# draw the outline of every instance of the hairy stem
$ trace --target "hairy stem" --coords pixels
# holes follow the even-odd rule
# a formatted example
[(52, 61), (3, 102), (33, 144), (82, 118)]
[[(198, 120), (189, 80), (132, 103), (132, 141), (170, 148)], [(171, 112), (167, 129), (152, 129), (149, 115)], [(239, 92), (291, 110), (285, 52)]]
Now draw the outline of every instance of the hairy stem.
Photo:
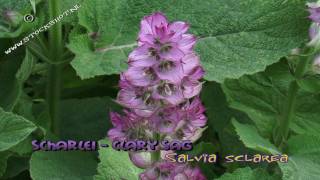
[[(57, 135), (60, 133), (58, 132), (59, 126), (59, 106), (60, 102), (61, 84), (61, 75), (62, 65), (59, 64), (60, 59), (60, 55), (62, 52), (62, 27), (61, 22), (57, 22), (49, 29), (49, 44), (50, 50), (49, 54), (51, 62), (54, 62), (54, 64), (50, 64), (49, 67), (47, 85), (47, 99), (49, 107), (50, 118), (51, 118), (50, 128), (53, 133)], [(59, 16), (61, 3), (60, 0), (49, 0), (49, 9), (50, 19), (52, 20), (58, 16)]]
[[(153, 152), (152, 151), (151, 156), (152, 162), (156, 162), (160, 160), (161, 157), (160, 150), (157, 150)], [(153, 138), (158, 141), (160, 141), (160, 135), (158, 133), (154, 132), (153, 134)]]
[[(288, 97), (284, 105), (283, 111), (281, 115), (280, 120), (279, 126), (276, 132), (276, 135), (274, 140), (276, 145), (280, 147), (281, 149), (286, 143), (288, 138), (291, 120), (292, 120), (294, 113), (297, 95), (299, 90), (299, 86), (296, 80), (298, 80), (302, 78), (306, 71), (310, 60), (314, 56), (310, 55), (312, 56), (301, 56), (301, 58), (299, 58), (299, 60), (295, 73), (295, 78), (297, 79), (290, 83), (288, 93)], [(311, 50), (312, 49), (306, 49), (305, 53), (303, 54), (309, 54)]]

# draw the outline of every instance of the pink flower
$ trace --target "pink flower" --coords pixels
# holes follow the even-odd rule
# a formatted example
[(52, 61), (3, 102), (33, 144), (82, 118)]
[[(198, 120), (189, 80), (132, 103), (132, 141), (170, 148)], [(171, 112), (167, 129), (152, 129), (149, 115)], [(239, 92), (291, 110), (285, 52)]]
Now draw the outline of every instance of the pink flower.
[[(145, 17), (141, 22), (141, 28), (139, 34), (139, 46), (129, 54), (129, 69), (121, 75), (119, 85), (121, 89), (118, 94), (117, 98), (117, 102), (129, 109), (137, 116), (149, 118), (150, 125), (155, 130), (161, 133), (174, 135), (174, 131), (178, 131), (182, 139), (190, 138), (194, 139), (200, 135), (202, 129), (206, 122), (206, 118), (204, 115), (204, 109), (198, 96), (202, 88), (202, 82), (198, 81), (204, 76), (204, 71), (201, 66), (199, 57), (193, 51), (193, 47), (196, 41), (194, 36), (186, 33), (189, 27), (187, 23), (179, 21), (171, 23), (168, 22), (166, 17), (161, 13), (156, 13)], [(115, 136), (120, 136), (121, 132), (116, 129), (110, 131)], [(187, 102), (183, 110), (179, 110), (179, 104)], [(194, 97), (197, 97), (192, 101), (187, 100)]]
[[(196, 39), (195, 35), (187, 34), (189, 26), (187, 23), (179, 21), (170, 23), (164, 15), (158, 12), (142, 18), (138, 41), (138, 47), (129, 54), (128, 63), (128, 70), (121, 74), (119, 84), (120, 90), (117, 97), (117, 102), (129, 110), (124, 110), (124, 116), (117, 113), (110, 113), (111, 120), (114, 127), (108, 131), (108, 135), (111, 140), (144, 140), (153, 138), (155, 132), (165, 139), (171, 139), (190, 140), (193, 142), (200, 138), (204, 130), (207, 119), (204, 113), (205, 109), (200, 100), (199, 95), (203, 84), (200, 80), (204, 75), (204, 71), (200, 63), (200, 59), (193, 50)], [(144, 173), (140, 174), (140, 179), (167, 179), (174, 180), (183, 179), (200, 180), (205, 179), (199, 169), (190, 167), (186, 165), (164, 162), (152, 162), (148, 152), (130, 152), (130, 159), (136, 166), (147, 169)]]
[(195, 97), (192, 101), (188, 101), (182, 106), (179, 115), (180, 113), (180, 120), (177, 126), (176, 125), (175, 133), (172, 138), (177, 138), (179, 139), (195, 141), (201, 137), (202, 133), (205, 129), (204, 126), (206, 125), (207, 119), (204, 113), (205, 109), (201, 102), (200, 98), (199, 97)]
[(138, 40), (140, 45), (147, 44), (151, 46), (150, 53), (152, 53), (152, 51), (157, 52), (160, 58), (169, 59), (174, 59), (178, 60), (182, 58), (186, 54), (192, 51), (193, 46), (196, 42), (196, 38), (192, 35), (188, 34), (185, 34), (189, 28), (188, 24), (180, 21), (171, 23), (168, 22), (166, 17), (161, 13), (158, 12), (144, 18), (141, 22), (141, 29), (139, 33), (139, 37)]
[(316, 23), (320, 23), (320, 5), (317, 3), (307, 3), (308, 8), (309, 8), (308, 10), (310, 14), (309, 18), (314, 22)]
[(152, 162), (151, 155), (149, 152), (129, 152), (129, 156), (132, 163), (136, 166), (140, 168), (145, 169), (151, 166), (152, 166)]
[(156, 73), (153, 68), (149, 67), (137, 67), (131, 66), (124, 74), (124, 75), (126, 78), (132, 85), (137, 86), (148, 86), (156, 84), (158, 80)]
[(154, 87), (152, 96), (153, 96), (154, 99), (158, 99), (165, 103), (166, 104), (173, 105), (177, 105), (182, 102), (184, 101), (183, 93), (181, 88), (180, 85), (178, 85), (171, 83), (168, 81), (160, 81), (160, 82), (158, 85)]
[(127, 108), (130, 108), (138, 114), (143, 116), (145, 116), (141, 114), (148, 114), (148, 115), (152, 113), (156, 110), (159, 105), (160, 102), (156, 101), (151, 95), (152, 95), (152, 89), (145, 87), (142, 86), (140, 87), (132, 85), (126, 78), (124, 75), (121, 75), (119, 84), (120, 88), (122, 88), (119, 92), (117, 98), (117, 102)]
[(151, 123), (153, 125), (153, 129), (157, 130), (160, 133), (168, 134), (173, 133), (179, 122), (181, 117), (177, 109), (175, 108), (167, 108), (165, 109), (160, 109), (156, 112), (150, 117)]
[(319, 24), (317, 24), (313, 23), (309, 29), (309, 38), (312, 40), (316, 38), (319, 33), (320, 29), (320, 28)]
[(179, 84), (185, 75), (183, 71), (183, 67), (182, 63), (178, 61), (168, 60), (164, 60), (157, 63), (154, 68), (157, 75), (161, 80), (166, 80), (170, 82), (175, 84)]
[(108, 131), (108, 136), (112, 141), (117, 140), (144, 140), (151, 139), (152, 137), (152, 133), (148, 125), (148, 123), (146, 119), (135, 114), (135, 113), (126, 110), (124, 111), (125, 115), (121, 116), (120, 114), (113, 112), (110, 113), (110, 118), (112, 123), (114, 127)]
[(143, 180), (204, 180), (206, 179), (204, 175), (201, 172), (199, 168), (192, 168), (189, 166), (177, 163), (165, 162), (158, 162), (153, 165), (153, 166), (149, 168), (144, 172), (140, 174), (140, 179)]

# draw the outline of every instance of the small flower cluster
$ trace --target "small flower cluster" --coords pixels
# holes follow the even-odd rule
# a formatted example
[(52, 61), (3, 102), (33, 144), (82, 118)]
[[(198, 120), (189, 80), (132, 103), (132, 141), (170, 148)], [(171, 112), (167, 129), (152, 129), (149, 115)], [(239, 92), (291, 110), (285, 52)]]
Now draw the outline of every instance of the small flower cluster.
[(311, 40), (317, 39), (318, 33), (319, 35), (320, 25), (320, 7), (319, 3), (315, 3), (316, 2), (312, 3), (307, 3), (309, 13), (310, 13), (309, 17), (312, 21), (313, 23), (310, 28), (309, 31), (309, 36)]
[[(180, 21), (169, 23), (164, 15), (158, 12), (144, 18), (141, 22), (141, 27), (138, 39), (138, 47), (130, 53), (128, 63), (128, 70), (121, 74), (119, 85), (121, 90), (118, 92), (117, 102), (126, 108), (123, 115), (113, 112), (110, 114), (112, 123), (115, 127), (108, 132), (108, 137), (112, 140), (149, 140), (154, 138), (154, 134), (158, 134), (162, 139), (175, 139), (196, 141), (201, 135), (207, 120), (204, 114), (205, 109), (201, 102), (199, 96), (202, 86), (200, 79), (204, 76), (204, 71), (200, 64), (199, 58), (193, 50), (197, 38), (194, 35), (186, 33), (189, 27), (187, 23)], [(142, 163), (134, 160), (140, 158), (130, 158), (137, 166), (146, 168), (146, 171), (140, 175), (140, 179), (175, 179), (180, 177), (180, 179), (205, 179), (201, 174), (199, 169), (191, 168), (186, 165), (179, 165), (163, 161)]]
[[(311, 40), (309, 43), (309, 45), (314, 46), (319, 46), (320, 44), (320, 4), (319, 2), (315, 2), (313, 3), (309, 3), (307, 4), (310, 15), (309, 17), (313, 22), (309, 30), (309, 35)], [(320, 56), (317, 56), (314, 61), (313, 64), (313, 72), (317, 73), (315, 74), (320, 74)]]
[(154, 180), (158, 179), (163, 180), (202, 180), (206, 179), (202, 174), (199, 168), (190, 168), (189, 166), (180, 164), (165, 162), (157, 162), (151, 167), (147, 169), (144, 173), (140, 174), (140, 179), (143, 180)]

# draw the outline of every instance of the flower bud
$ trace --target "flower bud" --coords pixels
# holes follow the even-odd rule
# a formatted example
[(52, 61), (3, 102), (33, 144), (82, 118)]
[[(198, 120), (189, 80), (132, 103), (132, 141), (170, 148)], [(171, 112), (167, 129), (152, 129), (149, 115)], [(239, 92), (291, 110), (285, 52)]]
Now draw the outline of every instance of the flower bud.
[(315, 46), (313, 47), (319, 46), (320, 42), (320, 25), (317, 23), (312, 23), (312, 24), (309, 29), (309, 33), (310, 41), (308, 44), (310, 46)]
[(320, 47), (320, 11), (320, 4), (318, 3), (307, 3), (309, 13), (310, 13), (309, 17), (313, 22), (310, 28), (309, 29), (309, 33), (310, 41), (308, 44), (308, 46), (312, 46), (317, 48), (318, 49), (317, 47)]
[(129, 155), (130, 159), (134, 165), (140, 168), (145, 169), (151, 166), (152, 164), (151, 154), (148, 152), (129, 152)]
[(316, 57), (313, 63), (312, 67), (313, 71), (317, 74), (320, 74), (320, 56)]
[(309, 13), (310, 13), (309, 17), (312, 21), (316, 23), (320, 23), (320, 4), (318, 2), (315, 2), (311, 3), (307, 3)]
[(7, 22), (12, 26), (15, 27), (19, 25), (22, 20), (23, 19), (21, 14), (15, 11), (8, 10), (4, 10), (2, 14), (2, 15)]

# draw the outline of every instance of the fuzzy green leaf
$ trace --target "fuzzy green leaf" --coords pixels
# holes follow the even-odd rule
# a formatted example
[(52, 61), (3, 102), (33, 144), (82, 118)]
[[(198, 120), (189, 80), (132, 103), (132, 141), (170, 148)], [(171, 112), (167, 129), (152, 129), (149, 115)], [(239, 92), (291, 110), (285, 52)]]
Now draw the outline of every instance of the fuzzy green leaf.
[[(278, 164), (282, 172), (282, 176), (283, 180), (294, 180), (317, 179), (320, 175), (319, 171), (320, 165), (320, 140), (319, 136), (309, 135), (299, 135), (293, 137), (289, 139), (288, 144), (288, 153), (289, 159), (288, 163), (283, 163), (279, 162)], [(272, 144), (267, 140), (261, 137), (253, 126), (241, 124), (235, 121), (232, 122), (236, 128), (237, 133), (242, 141), (247, 147), (267, 153), (272, 154), (281, 154), (279, 150)]]
[(307, 135), (299, 135), (293, 137), (289, 139), (288, 143), (289, 155), (289, 160), (288, 164), (279, 164), (280, 167), (283, 173), (283, 180), (293, 180), (318, 179), (320, 176), (319, 168), (320, 170), (320, 140), (319, 136)]
[(6, 152), (0, 152), (0, 178), (3, 176), (6, 171), (7, 167), (7, 161), (10, 155), (10, 153)]
[(0, 102), (0, 106), (4, 108), (4, 109), (8, 111), (12, 111), (14, 107), (18, 102), (22, 94), (23, 83), (26, 81), (31, 74), (36, 62), (36, 60), (33, 56), (29, 51), (26, 51), (26, 54), (22, 62), (16, 59), (10, 59), (0, 62), (0, 89), (1, 87), (0, 96), (1, 100)]
[[(264, 137), (271, 137), (273, 129), (279, 117), (285, 102), (286, 103), (289, 83), (294, 80), (289, 71), (287, 64), (283, 61), (267, 68), (265, 72), (259, 73), (249, 76), (245, 76), (237, 80), (226, 80), (223, 86), (223, 89), (226, 94), (231, 107), (243, 111), (253, 120), (259, 131)], [(294, 114), (290, 128), (295, 132), (299, 134), (320, 134), (320, 122), (318, 121), (320, 114), (320, 95), (313, 94), (300, 90), (298, 93)]]
[(300, 45), (307, 37), (308, 22), (306, 18), (305, 6), (303, 1), (261, 0), (214, 0), (210, 1), (186, 0), (166, 1), (148, 0), (121, 0), (115, 1), (107, 0), (93, 0), (84, 2), (79, 12), (79, 24), (86, 29), (85, 33), (79, 30), (74, 31), (73, 36), (70, 40), (69, 49), (77, 55), (71, 63), (81, 78), (88, 78), (100, 75), (119, 73), (124, 70), (128, 52), (135, 46), (141, 18), (155, 11), (163, 11), (171, 21), (179, 20), (186, 21), (191, 25), (190, 32), (196, 34), (199, 38), (196, 50), (200, 55), (205, 69), (207, 73), (205, 77), (208, 80), (222, 81), (226, 78), (237, 78), (245, 74), (251, 74), (263, 70), (266, 66), (278, 61), (280, 57), (287, 55), (291, 49)]
[(302, 79), (297, 80), (298, 83), (300, 87), (306, 91), (313, 93), (320, 93), (320, 76), (318, 75), (316, 76), (314, 76), (306, 77)]
[(62, 120), (60, 125), (61, 127), (61, 136), (66, 139), (69, 138), (79, 140), (85, 139), (98, 140), (106, 136), (108, 130), (110, 126), (109, 113), (111, 111), (116, 111), (120, 109), (119, 105), (112, 101), (112, 99), (108, 97), (104, 98), (99, 98), (71, 99), (62, 101), (61, 106), (61, 118)]
[(226, 173), (219, 178), (217, 179), (220, 180), (275, 180), (275, 177), (268, 174), (265, 170), (261, 169), (256, 169), (252, 170), (251, 168), (247, 167), (246, 168), (242, 168), (238, 169), (232, 173)]
[[(134, 166), (130, 160), (127, 152), (121, 152), (114, 150), (113, 149), (109, 147), (110, 148), (101, 148), (99, 151), (99, 156), (100, 162), (98, 165), (98, 173), (95, 177), (94, 179), (96, 180), (115, 179), (129, 179), (131, 180), (138, 179), (138, 175), (142, 172), (142, 169), (140, 169)], [(101, 140), (100, 139), (99, 144), (107, 144), (110, 143), (106, 140)]]
[(31, 22), (24, 22), (24, 15), (29, 14), (35, 5), (39, 3), (42, 0), (33, 0), (31, 4), (29, 0), (10, 1), (4, 0), (0, 0), (1, 13), (0, 18), (0, 38), (13, 38), (17, 37), (23, 33), (32, 29), (39, 25), (43, 20), (43, 17), (39, 18), (41, 16), (38, 14), (35, 15), (35, 21)]
[(32, 179), (37, 180), (44, 180), (42, 179), (50, 180), (65, 179), (72, 180), (76, 180), (80, 179), (85, 180), (92, 180), (93, 176), (96, 172), (96, 168), (97, 164), (95, 155), (91, 153), (87, 152), (72, 151), (68, 152), (61, 151), (57, 152), (38, 151), (32, 154), (30, 162), (30, 172)]
[(235, 127), (236, 131), (239, 136), (241, 141), (245, 144), (246, 147), (259, 151), (266, 153), (276, 154), (279, 153), (279, 152), (275, 146), (268, 141), (268, 140), (261, 137), (255, 127), (251, 125), (243, 124), (239, 123), (235, 120), (232, 121), (234, 122), (232, 122)]
[(0, 109), (0, 151), (3, 151), (8, 149), (16, 145), (20, 142), (27, 138), (29, 134), (31, 134), (36, 128), (36, 126), (31, 122), (22, 117), (9, 112), (5, 112), (1, 107)]

